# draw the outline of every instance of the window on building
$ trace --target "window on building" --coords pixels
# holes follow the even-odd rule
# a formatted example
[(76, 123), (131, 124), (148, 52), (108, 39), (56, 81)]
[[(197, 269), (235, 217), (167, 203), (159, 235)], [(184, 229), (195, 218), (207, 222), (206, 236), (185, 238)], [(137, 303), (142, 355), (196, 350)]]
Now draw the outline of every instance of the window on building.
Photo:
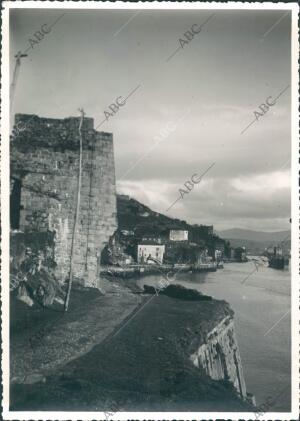
[(10, 197), (10, 221), (11, 229), (19, 229), (20, 223), (21, 198), (21, 190), (22, 184), (21, 179), (14, 179), (13, 182), (13, 186)]

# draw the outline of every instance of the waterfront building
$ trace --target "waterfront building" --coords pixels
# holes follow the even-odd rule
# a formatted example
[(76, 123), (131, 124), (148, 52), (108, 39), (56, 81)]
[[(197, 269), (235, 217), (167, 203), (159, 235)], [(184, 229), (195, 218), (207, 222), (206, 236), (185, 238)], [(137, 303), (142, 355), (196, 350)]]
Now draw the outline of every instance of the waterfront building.
[(124, 229), (120, 231), (122, 235), (127, 236), (134, 236), (134, 231), (132, 230), (126, 230)]
[(213, 225), (208, 226), (204, 225), (193, 225), (191, 230), (189, 234), (189, 240), (198, 244), (202, 242), (203, 240), (207, 240), (213, 236)]
[(219, 240), (215, 242), (215, 249), (222, 252), (223, 255), (225, 251), (225, 240)]
[(203, 250), (199, 251), (197, 256), (196, 257), (195, 264), (198, 265), (205, 264), (211, 261), (212, 261), (212, 257), (208, 256), (208, 249), (206, 248)]
[(148, 244), (142, 243), (144, 244), (138, 244), (137, 251), (137, 260), (139, 264), (155, 264), (155, 262), (163, 263), (163, 259), (165, 251), (165, 245), (153, 244)]
[(234, 251), (234, 256), (236, 260), (240, 262), (244, 262), (247, 261), (246, 252), (246, 248), (244, 247), (236, 247)]
[(230, 258), (233, 259), (234, 259), (235, 255), (235, 251), (232, 247), (230, 250)]
[(141, 238), (143, 243), (147, 242), (155, 244), (163, 244), (164, 240), (161, 236), (155, 235), (151, 235), (147, 234)]
[(171, 241), (188, 241), (188, 237), (189, 233), (187, 230), (181, 230), (171, 229), (169, 235), (170, 242)]
[(217, 261), (217, 262), (221, 260), (222, 260), (223, 256), (223, 252), (220, 250), (216, 249), (215, 252), (215, 261)]

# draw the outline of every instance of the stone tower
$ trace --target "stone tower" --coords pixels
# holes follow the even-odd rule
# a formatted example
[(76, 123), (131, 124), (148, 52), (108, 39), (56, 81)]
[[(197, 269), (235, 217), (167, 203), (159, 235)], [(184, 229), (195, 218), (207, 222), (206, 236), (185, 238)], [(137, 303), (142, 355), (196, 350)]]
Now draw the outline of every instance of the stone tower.
[[(81, 118), (51, 119), (32, 115), (16, 114), (15, 119), (15, 129), (11, 141), (11, 223), (13, 228), (26, 232), (54, 232), (54, 259), (57, 265), (56, 276), (62, 283), (69, 277), (71, 244), (74, 233), (74, 224), (77, 194), (80, 141), (78, 128)], [(100, 254), (117, 227), (116, 213), (115, 171), (112, 134), (93, 130), (94, 123), (92, 118), (84, 118), (82, 126), (83, 149), (82, 154), (82, 169), (80, 203), (74, 249), (74, 276), (86, 286), (99, 287)]]

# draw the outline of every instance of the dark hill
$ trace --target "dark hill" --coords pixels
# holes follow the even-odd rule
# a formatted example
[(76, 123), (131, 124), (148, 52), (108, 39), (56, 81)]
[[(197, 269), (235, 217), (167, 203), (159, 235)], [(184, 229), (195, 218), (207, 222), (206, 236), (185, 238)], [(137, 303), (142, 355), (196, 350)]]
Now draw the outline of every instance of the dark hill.
[(188, 224), (186, 221), (172, 218), (152, 210), (138, 201), (125, 195), (117, 195), (117, 214), (119, 230), (123, 230), (134, 231), (134, 238), (140, 238), (148, 236), (160, 236), (165, 239), (168, 238), (170, 229), (180, 229), (189, 231), (189, 240), (203, 247), (207, 247), (211, 256), (213, 254), (216, 243), (222, 241), (226, 251), (228, 248), (228, 243), (216, 235), (215, 234), (211, 235), (204, 232), (199, 234), (199, 226)]
[(275, 246), (280, 244), (286, 252), (290, 247), (290, 231), (267, 232), (247, 230), (243, 229), (234, 228), (218, 232), (222, 238), (228, 239), (233, 247), (245, 246), (248, 252), (254, 254), (260, 254), (267, 248)]
[(146, 232), (155, 233), (163, 233), (170, 229), (183, 229), (187, 230), (193, 227), (185, 221), (168, 217), (160, 213), (154, 211), (136, 200), (125, 195), (117, 195), (117, 213), (119, 230), (142, 230), (145, 234)]
[(290, 231), (265, 232), (261, 231), (257, 231), (235, 228), (230, 229), (219, 231), (220, 236), (227, 239), (232, 239), (252, 241), (258, 242), (269, 242), (274, 243), (280, 242), (286, 239), (289, 235)]

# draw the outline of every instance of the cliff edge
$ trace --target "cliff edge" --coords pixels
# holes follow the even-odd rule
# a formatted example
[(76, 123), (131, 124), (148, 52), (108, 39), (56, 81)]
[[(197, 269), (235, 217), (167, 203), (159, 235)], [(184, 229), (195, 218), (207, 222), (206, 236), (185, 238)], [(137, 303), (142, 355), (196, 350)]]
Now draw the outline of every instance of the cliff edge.
[[(97, 411), (110, 410), (113, 402), (115, 411), (217, 411), (251, 411), (254, 407), (245, 400), (246, 392), (238, 350), (234, 332), (233, 313), (226, 302), (203, 297), (199, 300), (193, 300), (171, 297), (166, 294), (139, 294), (143, 301), (134, 311), (117, 326), (113, 332), (88, 352), (47, 375), (42, 383), (30, 384), (14, 384), (11, 391), (13, 410), (92, 410)], [(103, 327), (107, 325), (108, 317), (103, 322)], [(72, 321), (80, 325), (81, 319)], [(79, 314), (83, 314), (83, 308)]]

